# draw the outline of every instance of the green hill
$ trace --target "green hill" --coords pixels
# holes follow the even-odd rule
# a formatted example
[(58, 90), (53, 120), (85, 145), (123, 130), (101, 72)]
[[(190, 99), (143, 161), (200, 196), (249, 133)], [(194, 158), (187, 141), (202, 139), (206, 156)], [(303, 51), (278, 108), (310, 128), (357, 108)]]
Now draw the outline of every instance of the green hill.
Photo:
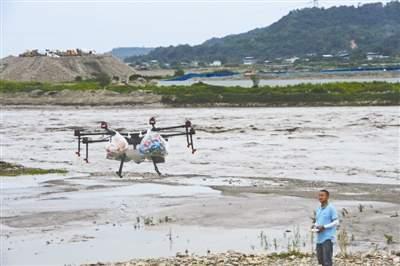
[(358, 7), (348, 6), (333, 7), (328, 9), (320, 8), (309, 8), (292, 11), (275, 23), (267, 27), (255, 29), (245, 33), (210, 39), (199, 45), (194, 46), (184, 45), (157, 48), (144, 56), (128, 58), (130, 62), (154, 59), (170, 63), (196, 60), (206, 62), (217, 60), (230, 63), (240, 62), (244, 56), (253, 56), (260, 60), (273, 59), (279, 57), (301, 56), (312, 53), (317, 54), (335, 54), (341, 51), (346, 51), (350, 53), (358, 53), (375, 52), (387, 55), (400, 55), (400, 2), (396, 1), (384, 5), (380, 3), (363, 5)]

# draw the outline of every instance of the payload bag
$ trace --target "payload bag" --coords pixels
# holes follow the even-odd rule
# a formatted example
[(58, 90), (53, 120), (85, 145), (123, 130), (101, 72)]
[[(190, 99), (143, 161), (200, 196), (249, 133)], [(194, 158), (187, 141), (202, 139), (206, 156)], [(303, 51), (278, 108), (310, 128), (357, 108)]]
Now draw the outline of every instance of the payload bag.
[(148, 159), (152, 157), (165, 157), (167, 154), (167, 143), (166, 141), (158, 132), (152, 131), (149, 129), (139, 145), (139, 152), (145, 156)]
[(106, 159), (111, 159), (120, 160), (125, 153), (128, 149), (129, 145), (127, 141), (122, 135), (115, 131), (115, 135), (111, 137), (111, 142), (107, 144), (106, 149), (107, 154)]

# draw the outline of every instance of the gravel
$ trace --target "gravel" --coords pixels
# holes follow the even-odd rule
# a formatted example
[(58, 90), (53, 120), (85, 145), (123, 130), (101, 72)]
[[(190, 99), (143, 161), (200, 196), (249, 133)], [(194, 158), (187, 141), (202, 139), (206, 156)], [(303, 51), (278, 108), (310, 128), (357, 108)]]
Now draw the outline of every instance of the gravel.
[[(87, 265), (128, 266), (178, 266), (182, 265), (205, 266), (209, 266), (213, 265), (220, 266), (257, 266), (266, 265), (295, 266), (309, 266), (318, 265), (315, 257), (308, 254), (295, 253), (291, 254), (286, 253), (265, 255), (246, 254), (232, 251), (229, 251), (225, 253), (215, 254), (211, 254), (204, 256), (187, 255), (183, 253), (177, 253), (176, 257), (170, 258), (146, 259), (139, 259), (126, 262), (106, 263), (101, 263), (89, 264)], [(372, 265), (370, 266), (380, 265), (384, 266), (389, 265), (393, 266), (400, 265), (400, 253), (392, 252), (391, 254), (387, 254), (380, 252), (370, 252), (368, 253), (352, 255), (347, 257), (339, 256), (334, 257), (334, 265), (344, 265), (348, 266), (357, 265)]]

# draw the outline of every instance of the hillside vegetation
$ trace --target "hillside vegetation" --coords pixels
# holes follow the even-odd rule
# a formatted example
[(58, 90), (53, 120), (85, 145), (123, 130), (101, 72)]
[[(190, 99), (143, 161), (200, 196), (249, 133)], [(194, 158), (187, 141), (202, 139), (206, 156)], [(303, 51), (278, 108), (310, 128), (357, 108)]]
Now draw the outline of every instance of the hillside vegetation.
[(310, 53), (321, 54), (335, 54), (344, 50), (356, 55), (360, 53), (375, 52), (387, 55), (400, 55), (400, 2), (391, 2), (385, 5), (380, 3), (363, 5), (359, 7), (348, 6), (334, 7), (328, 9), (318, 8), (309, 8), (292, 11), (275, 23), (267, 27), (255, 29), (245, 33), (207, 40), (203, 44), (195, 46), (183, 45), (155, 49), (146, 56), (129, 58), (129, 61), (142, 61), (154, 59), (170, 63), (196, 60), (208, 62), (215, 60), (221, 60), (226, 63), (239, 63), (243, 57), (252, 56), (262, 60), (280, 57), (302, 56)]
[(124, 59), (128, 57), (145, 55), (154, 50), (154, 48), (140, 47), (119, 47), (117, 48), (113, 48), (110, 53), (114, 56), (120, 59)]

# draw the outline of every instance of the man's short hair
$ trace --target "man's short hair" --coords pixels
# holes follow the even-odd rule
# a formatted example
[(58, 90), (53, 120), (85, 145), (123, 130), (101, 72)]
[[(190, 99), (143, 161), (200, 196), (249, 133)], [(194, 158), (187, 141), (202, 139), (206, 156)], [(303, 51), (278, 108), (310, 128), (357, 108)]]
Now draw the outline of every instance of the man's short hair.
[(324, 189), (320, 190), (320, 192), (322, 192), (326, 193), (329, 198), (330, 194), (328, 190)]

